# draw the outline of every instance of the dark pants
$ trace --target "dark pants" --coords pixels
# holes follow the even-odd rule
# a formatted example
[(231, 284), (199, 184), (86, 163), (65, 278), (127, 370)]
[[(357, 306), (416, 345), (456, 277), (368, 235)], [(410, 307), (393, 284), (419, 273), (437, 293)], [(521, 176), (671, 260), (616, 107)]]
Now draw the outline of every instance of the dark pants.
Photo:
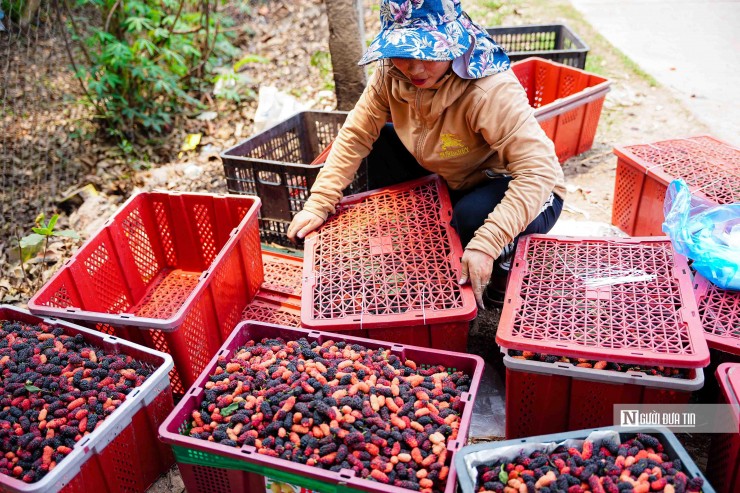
[(423, 177), (431, 173), (422, 167), (399, 139), (392, 124), (386, 124), (383, 128), (368, 157), (368, 184), (370, 190), (390, 186)]
[[(368, 157), (369, 186), (373, 189), (392, 185), (431, 174), (419, 164), (398, 138), (391, 124), (386, 124)], [(453, 215), (452, 224), (460, 236), (462, 247), (466, 246), (497, 204), (501, 202), (512, 178), (499, 175), (470, 190), (459, 191), (451, 190), (450, 193), (453, 204)], [(537, 233), (547, 233), (554, 225), (560, 215), (563, 205), (563, 200), (555, 194), (553, 202), (541, 212), (514, 241), (515, 245), (522, 235)]]
[[(471, 190), (461, 191), (450, 191), (453, 204), (453, 215), (452, 224), (460, 236), (463, 247), (472, 239), (476, 231), (480, 228), (496, 205), (501, 202), (512, 178), (504, 176), (490, 179), (490, 180)], [(554, 225), (560, 215), (563, 205), (563, 201), (558, 195), (553, 195), (553, 199), (527, 227), (521, 234), (514, 239), (514, 248), (522, 235), (538, 233), (547, 233)]]

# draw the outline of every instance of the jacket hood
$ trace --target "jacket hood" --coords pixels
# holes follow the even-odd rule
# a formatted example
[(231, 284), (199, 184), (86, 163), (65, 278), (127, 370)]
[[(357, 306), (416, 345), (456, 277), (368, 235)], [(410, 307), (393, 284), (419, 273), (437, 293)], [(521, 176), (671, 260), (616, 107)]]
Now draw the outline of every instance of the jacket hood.
[[(439, 118), (443, 111), (452, 105), (463, 95), (470, 84), (469, 80), (462, 79), (450, 70), (433, 87), (426, 89), (420, 89), (413, 85), (409, 79), (397, 68), (389, 64), (382, 68), (387, 71), (387, 80), (390, 84), (390, 92), (393, 97), (408, 104), (422, 114), (425, 119), (432, 120)], [(419, 92), (423, 93), (419, 99)]]

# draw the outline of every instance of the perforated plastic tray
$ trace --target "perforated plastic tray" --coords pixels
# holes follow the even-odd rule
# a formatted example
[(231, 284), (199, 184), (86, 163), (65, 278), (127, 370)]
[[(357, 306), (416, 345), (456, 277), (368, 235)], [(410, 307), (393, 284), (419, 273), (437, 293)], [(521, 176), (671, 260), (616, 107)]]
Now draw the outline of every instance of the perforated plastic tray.
[(142, 385), (129, 393), (124, 402), (91, 433), (76, 443), (71, 452), (56, 467), (37, 482), (28, 483), (0, 473), (0, 491), (23, 493), (56, 493), (117, 492), (121, 491), (144, 492), (160, 475), (168, 470), (174, 461), (172, 451), (157, 440), (157, 429), (173, 408), (172, 394), (168, 372), (174, 367), (171, 356), (108, 335), (55, 319), (38, 317), (12, 306), (0, 305), (0, 320), (13, 320), (35, 325), (41, 323), (63, 329), (64, 334), (72, 336), (81, 334), (87, 343), (104, 349), (108, 352), (129, 355), (152, 368), (153, 372)]
[[(713, 435), (709, 455), (710, 459), (707, 466), (707, 476), (713, 479), (714, 483), (717, 487), (717, 491), (721, 493), (734, 493), (740, 489), (740, 427), (736, 433)], [(716, 372), (716, 377), (719, 383), (724, 403), (733, 406), (738, 420), (740, 421), (740, 363), (724, 363), (719, 366)]]
[(705, 367), (709, 361), (709, 352), (696, 308), (689, 271), (685, 258), (675, 253), (668, 238), (579, 238), (530, 235), (520, 241), (512, 267), (496, 341), (504, 348), (652, 366), (662, 365), (689, 368)]
[(95, 329), (171, 354), (176, 364), (171, 377), (175, 393), (183, 394), (238, 322), (242, 311), (258, 290), (263, 280), (258, 224), (259, 198), (247, 196), (164, 192), (148, 192), (135, 195), (120, 208), (29, 301), (29, 309), (34, 313), (73, 320)]
[[(410, 490), (355, 477), (353, 471), (344, 470), (335, 472), (260, 454), (253, 446), (232, 447), (194, 438), (181, 434), (191, 418), (192, 411), (199, 408), (204, 396), (204, 387), (217, 363), (218, 355), (227, 356), (249, 341), (280, 337), (287, 341), (305, 337), (310, 341), (316, 340), (321, 344), (330, 340), (376, 348), (388, 348), (402, 360), (411, 359), (419, 365), (441, 365), (465, 373), (471, 377), (470, 391), (462, 394), (462, 408), (458, 439), (447, 443), (448, 465), (452, 466), (455, 452), (462, 447), (467, 438), (472, 418), (473, 404), (482, 375), (484, 363), (479, 356), (395, 344), (374, 340), (303, 329), (290, 328), (255, 322), (242, 322), (235, 330), (184, 397), (159, 429), (160, 439), (172, 446), (188, 492), (210, 492), (249, 491), (265, 481), (257, 475), (265, 476), (302, 487), (329, 493), (355, 491), (379, 493), (408, 493)], [(454, 467), (450, 467), (445, 493), (456, 492), (456, 475)]]
[(258, 293), (254, 300), (244, 309), (241, 318), (242, 321), (250, 320), (276, 324), (291, 327), (301, 327), (301, 315), (300, 310), (291, 306), (283, 305), (270, 299), (265, 299)]
[(696, 272), (694, 280), (694, 288), (701, 321), (709, 347), (740, 356), (740, 291), (722, 290)]
[(262, 259), (264, 274), (264, 280), (259, 291), (262, 295), (282, 304), (291, 306), (300, 310), (302, 293), (303, 259), (279, 253), (262, 250)]
[(451, 225), (452, 205), (445, 185), (435, 175), (396, 186), (347, 197), (340, 202), (337, 214), (331, 217), (321, 229), (307, 238), (305, 245), (302, 314), (303, 325), (310, 328), (342, 329), (424, 325), (472, 320), (477, 312), (472, 290), (467, 286), (457, 284), (461, 270), (460, 261), (463, 251), (458, 237)]
[(662, 235), (661, 225), (664, 219), (663, 208), (667, 186), (675, 179), (681, 178), (686, 182), (692, 193), (717, 204), (726, 204), (740, 202), (740, 148), (709, 136), (697, 136), (688, 138), (614, 148), (614, 154), (618, 156), (612, 213), (612, 223), (630, 235)]
[[(637, 433), (645, 433), (655, 436), (664, 447), (664, 451), (671, 460), (680, 459), (689, 478), (698, 477), (704, 478), (703, 493), (711, 493), (715, 492), (691, 457), (673, 433), (665, 428), (634, 428), (608, 427), (607, 428), (587, 429), (563, 433), (551, 434), (497, 442), (492, 442), (466, 446), (457, 453), (455, 460), (461, 489), (463, 493), (474, 493), (477, 474), (473, 470), (486, 457), (494, 457), (499, 454), (504, 447), (519, 447), (525, 444), (542, 444), (540, 450), (545, 450), (547, 446), (553, 442), (557, 444), (570, 440), (584, 440), (593, 432), (613, 430), (619, 433), (622, 442), (635, 437)], [(594, 447), (598, 451), (598, 444)]]

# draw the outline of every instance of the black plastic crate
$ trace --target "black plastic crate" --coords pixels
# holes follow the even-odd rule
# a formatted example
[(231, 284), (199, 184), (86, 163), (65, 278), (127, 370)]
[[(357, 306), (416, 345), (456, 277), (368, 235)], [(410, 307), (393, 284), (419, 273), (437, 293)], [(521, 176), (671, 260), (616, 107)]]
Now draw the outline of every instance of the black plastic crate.
[(535, 56), (547, 59), (574, 67), (584, 69), (589, 48), (581, 39), (564, 24), (553, 24), (551, 25), (529, 25), (509, 27), (491, 27), (486, 29), (496, 42), (504, 48), (512, 62)]
[[(311, 164), (336, 137), (347, 116), (346, 112), (303, 111), (224, 151), (221, 155), (229, 193), (257, 195), (262, 201), (259, 223), (262, 242), (293, 246), (287, 237), (287, 230), (293, 216), (302, 209), (310, 194), (310, 190), (323, 166), (319, 164)], [(367, 164), (364, 160), (354, 179), (344, 191), (345, 195), (368, 191)]]

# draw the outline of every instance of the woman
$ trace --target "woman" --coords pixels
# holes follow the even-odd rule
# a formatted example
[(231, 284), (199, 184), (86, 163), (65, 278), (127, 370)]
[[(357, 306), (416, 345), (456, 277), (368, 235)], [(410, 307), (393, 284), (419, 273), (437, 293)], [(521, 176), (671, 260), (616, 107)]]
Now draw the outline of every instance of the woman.
[(465, 248), (460, 283), (470, 282), (479, 306), (484, 307), (484, 297), (502, 300), (508, 271), (506, 264), (520, 235), (549, 232), (561, 212), (565, 193), (564, 178), (552, 144), (535, 119), (524, 89), (509, 68), (509, 59), (501, 48), (462, 10), (459, 0), (381, 0), (380, 14), (382, 29), (360, 61), (362, 65), (379, 60), (380, 65), (333, 143), (332, 150), (313, 187), (303, 210), (295, 216), (288, 230), (290, 239), (302, 238), (322, 225), (342, 196), (341, 192), (351, 181), (362, 159), (368, 155), (387, 121), (391, 119), (397, 136), (411, 155), (409, 167), (421, 167), (442, 177), (449, 187), (454, 206), (453, 223)]

